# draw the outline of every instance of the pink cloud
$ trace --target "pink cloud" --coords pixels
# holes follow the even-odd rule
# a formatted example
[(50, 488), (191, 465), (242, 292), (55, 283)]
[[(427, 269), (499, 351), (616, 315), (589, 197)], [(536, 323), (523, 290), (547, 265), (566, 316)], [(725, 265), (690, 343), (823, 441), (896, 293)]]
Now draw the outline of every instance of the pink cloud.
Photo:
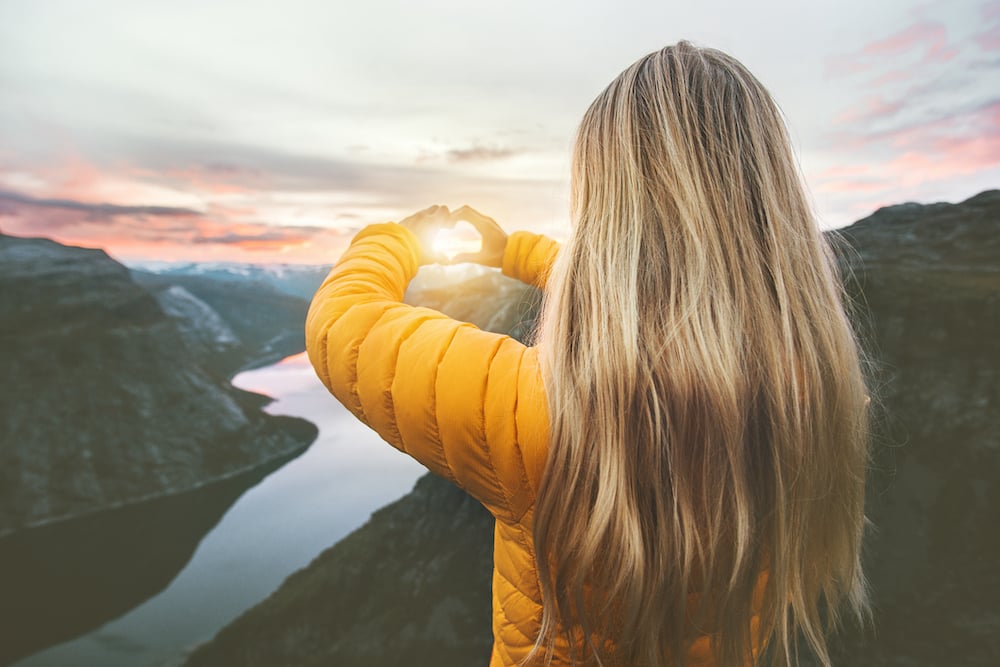
[(1000, 30), (994, 27), (972, 36), (972, 38), (983, 51), (991, 51), (1000, 49)]
[(819, 184), (815, 189), (820, 192), (845, 193), (884, 192), (889, 190), (896, 185), (893, 181), (880, 179), (876, 180), (865, 180), (859, 179), (849, 180), (845, 179), (843, 180), (830, 180)]
[(829, 57), (826, 59), (826, 71), (825, 73), (827, 77), (853, 74), (859, 72), (868, 71), (871, 67), (871, 63), (854, 55), (838, 55)]
[(913, 79), (916, 72), (915, 68), (904, 69), (891, 70), (869, 81), (869, 85), (873, 87), (880, 87), (892, 83), (902, 81), (908, 81)]
[[(200, 165), (159, 171), (127, 164), (102, 169), (68, 150), (58, 163), (26, 169), (0, 170), (0, 219), (4, 233), (22, 236), (44, 236), (63, 243), (104, 248), (115, 257), (131, 259), (157, 259), (274, 261), (302, 263), (326, 263), (339, 256), (351, 236), (347, 230), (319, 225), (283, 225), (266, 223), (253, 201), (266, 199), (267, 189), (259, 172), (222, 164)], [(329, 206), (316, 205), (322, 210), (315, 218), (324, 218)], [(333, 222), (340, 217), (335, 211), (325, 217)], [(18, 193), (27, 184), (29, 192)], [(353, 220), (346, 229), (357, 226)]]
[(918, 46), (925, 41), (930, 40), (937, 42), (945, 37), (945, 30), (938, 22), (924, 21), (912, 25), (887, 37), (869, 43), (862, 48), (861, 52), (867, 55), (881, 55), (901, 53)]
[[(869, 70), (901, 57), (905, 54), (915, 51), (923, 51), (923, 58), (919, 65), (948, 62), (958, 55), (959, 48), (948, 45), (947, 28), (941, 22), (930, 20), (921, 20), (888, 36), (868, 43), (855, 53), (833, 56), (827, 59), (826, 68), (828, 76), (850, 74)], [(871, 82), (876, 85), (888, 81), (910, 78), (910, 71), (903, 69), (897, 69)]]
[(838, 133), (835, 140), (840, 149), (850, 152), (888, 151), (891, 157), (862, 164), (845, 164), (827, 169), (817, 175), (817, 191), (837, 194), (898, 193), (907, 189), (915, 190), (926, 184), (952, 182), (962, 177), (1000, 168), (1000, 100), (988, 102), (970, 111), (889, 130), (851, 135), (846, 132)]
[(205, 261), (221, 260), (300, 263), (330, 263), (342, 252), (350, 237), (350, 232), (333, 228), (309, 226), (289, 226), (236, 222), (184, 210), (152, 207), (115, 207), (85, 204), (68, 200), (35, 200), (6, 193), (0, 197), (0, 217), (4, 233), (20, 236), (43, 236), (67, 244), (101, 248), (122, 261), (147, 259)]
[(905, 187), (950, 180), (960, 176), (978, 173), (984, 170), (1000, 167), (1000, 136), (986, 136), (972, 139), (937, 140), (937, 154), (920, 151), (907, 151), (879, 165), (879, 170), (894, 176), (896, 185)]
[(956, 137), (968, 137), (995, 136), (1000, 133), (1000, 100), (986, 102), (974, 108), (924, 121), (888, 129), (867, 131), (863, 128), (835, 130), (829, 134), (830, 142), (843, 149), (868, 151), (881, 148), (934, 152), (944, 145), (939, 139), (945, 138), (950, 142)]
[(190, 191), (204, 193), (210, 195), (222, 195), (245, 194), (258, 191), (265, 186), (263, 175), (256, 171), (225, 165), (193, 165), (184, 167), (173, 167), (155, 170), (133, 166), (127, 172), (129, 176), (138, 179), (151, 179)]
[(864, 121), (895, 115), (904, 105), (901, 99), (893, 102), (887, 102), (882, 95), (876, 95), (868, 98), (863, 102), (860, 108), (850, 109), (843, 112), (833, 119), (833, 123), (840, 124), (851, 122)]
[(89, 163), (75, 155), (69, 155), (59, 163), (57, 168), (49, 170), (44, 179), (48, 186), (46, 194), (51, 197), (81, 200), (85, 201), (91, 198), (95, 192), (107, 179), (106, 175)]
[(1000, 18), (1000, 1), (996, 0), (991, 0), (991, 1), (983, 3), (980, 8), (980, 13), (981, 17), (984, 22), (989, 22)]
[[(152, 203), (189, 206), (196, 201), (199, 206), (213, 198), (240, 195), (251, 196), (267, 189), (269, 185), (264, 174), (257, 170), (222, 163), (194, 164), (178, 167), (151, 168), (128, 163), (99, 167), (90, 162), (71, 147), (66, 147), (56, 161), (29, 169), (37, 184), (27, 192), (35, 197), (55, 198), (94, 203), (112, 201), (118, 204), (148, 205)], [(4, 171), (15, 172), (22, 171), (9, 164), (5, 169), (0, 166), (0, 190), (3, 186)], [(9, 184), (10, 188), (25, 191), (21, 184)]]
[(816, 176), (821, 179), (830, 179), (856, 176), (868, 173), (870, 170), (869, 165), (838, 165), (825, 169)]

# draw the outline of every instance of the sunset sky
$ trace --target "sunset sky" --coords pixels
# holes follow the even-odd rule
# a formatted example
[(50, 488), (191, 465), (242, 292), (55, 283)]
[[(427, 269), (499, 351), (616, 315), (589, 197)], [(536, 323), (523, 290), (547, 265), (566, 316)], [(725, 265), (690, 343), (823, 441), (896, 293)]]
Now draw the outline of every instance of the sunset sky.
[(366, 1), (203, 2), (0, 0), (0, 230), (14, 235), (50, 237), (68, 244), (103, 247), (118, 261), (167, 260), (333, 263), (352, 234), (367, 223), (394, 220), (432, 204), (470, 205), (497, 219), (507, 230), (530, 229), (563, 237), (567, 228), (569, 158), (572, 135), (588, 104), (618, 73), (642, 55), (683, 38), (726, 51), (745, 63), (773, 94), (788, 121), (813, 202), (824, 227), (841, 227), (887, 204), (962, 200), (985, 189), (1000, 187), (1000, 0), (679, 2), (583, 1), (572, 2)]

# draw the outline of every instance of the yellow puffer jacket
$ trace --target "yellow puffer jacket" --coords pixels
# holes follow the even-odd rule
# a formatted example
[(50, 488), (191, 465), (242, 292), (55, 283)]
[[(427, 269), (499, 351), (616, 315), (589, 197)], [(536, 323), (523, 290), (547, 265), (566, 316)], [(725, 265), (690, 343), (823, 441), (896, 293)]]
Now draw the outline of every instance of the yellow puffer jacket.
[[(403, 293), (419, 268), (419, 240), (403, 225), (388, 222), (369, 225), (359, 232), (315, 293), (307, 316), (305, 331), (308, 357), (322, 382), (343, 405), (392, 445), (456, 484), (481, 502), (496, 519), (492, 589), (494, 642), (489, 667), (517, 665), (530, 649), (540, 628), (541, 598), (532, 540), (532, 510), (546, 458), (549, 426), (547, 408), (536, 351), (509, 336), (483, 331), (471, 323), (456, 321), (435, 310), (402, 303)], [(510, 234), (501, 266), (504, 274), (544, 289), (547, 271), (560, 246), (553, 239), (523, 230)], [(706, 636), (689, 653), (689, 667), (712, 665)], [(552, 665), (568, 665), (564, 643)]]

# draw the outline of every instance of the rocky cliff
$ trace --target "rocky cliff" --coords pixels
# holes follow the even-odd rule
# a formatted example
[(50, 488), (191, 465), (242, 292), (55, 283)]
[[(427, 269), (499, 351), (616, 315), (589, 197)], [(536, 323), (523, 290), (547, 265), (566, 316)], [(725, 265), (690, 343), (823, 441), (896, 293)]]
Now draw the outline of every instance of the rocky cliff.
[[(835, 235), (855, 308), (854, 315), (872, 356), (877, 422), (875, 462), (870, 477), (867, 514), (875, 525), (866, 542), (865, 560), (875, 593), (876, 633), (845, 632), (837, 643), (834, 665), (994, 665), (1000, 656), (1000, 532), (1000, 408), (1000, 190), (990, 190), (958, 204), (906, 204), (884, 208)], [(489, 655), (490, 517), (448, 482), (428, 476), (406, 497), (372, 516), (369, 522), (296, 573), (266, 600), (245, 613), (189, 657), (188, 665), (310, 665), (485, 664)], [(461, 318), (444, 299), (442, 310)]]
[(174, 321), (194, 362), (228, 380), (238, 372), (274, 363), (289, 355), (305, 350), (304, 323), (309, 301), (280, 292), (263, 281), (226, 279), (194, 274), (174, 274), (160, 275), (133, 269), (129, 273), (136, 282), (151, 292), (163, 309)]
[[(234, 388), (227, 379), (242, 363), (272, 358), (278, 348), (296, 352), (295, 335), (300, 337), (306, 302), (276, 312), (268, 299), (295, 302), (285, 295), (241, 295), (224, 303), (232, 312), (274, 312), (267, 338), (280, 329), (292, 343), (268, 349), (247, 333), (253, 328), (223, 309), (224, 291), (181, 284), (152, 291), (135, 282), (126, 268), (98, 249), (65, 246), (47, 239), (0, 236), (0, 374), (5, 379), (0, 388), (0, 536), (27, 527), (195, 488), (304, 449), (316, 436), (316, 427), (303, 419), (270, 416), (260, 410), (268, 398)], [(211, 326), (198, 330), (193, 323), (201, 317)]]
[(1000, 430), (1000, 190), (988, 190), (958, 204), (904, 204), (885, 208), (841, 231), (849, 248), (842, 255), (853, 277), (848, 282), (873, 360), (879, 409), (874, 468), (870, 471), (867, 512), (874, 525), (866, 543), (866, 562), (875, 593), (877, 628), (874, 636), (846, 635), (839, 665), (988, 665), (1000, 659), (1000, 543)]

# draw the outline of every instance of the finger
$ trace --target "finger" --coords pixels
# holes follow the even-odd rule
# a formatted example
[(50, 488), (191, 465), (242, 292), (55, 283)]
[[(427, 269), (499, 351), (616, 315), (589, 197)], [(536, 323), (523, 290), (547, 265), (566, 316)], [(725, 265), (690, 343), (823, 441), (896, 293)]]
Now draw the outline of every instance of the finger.
[(452, 217), (458, 219), (463, 219), (470, 222), (477, 219), (481, 219), (486, 217), (481, 213), (467, 205), (464, 205), (452, 213)]
[(451, 218), (456, 221), (460, 220), (464, 220), (470, 223), (482, 236), (500, 228), (497, 222), (492, 218), (483, 214), (468, 206), (464, 206), (451, 214)]
[(447, 206), (441, 206), (435, 216), (439, 227), (453, 227), (456, 221), (452, 212), (448, 210)]
[(445, 219), (451, 216), (446, 206), (438, 205), (433, 205), (420, 212), (421, 217), (425, 219)]
[(407, 216), (400, 220), (399, 224), (410, 226), (412, 226), (428, 216), (433, 215), (438, 207), (437, 205), (431, 205)]

